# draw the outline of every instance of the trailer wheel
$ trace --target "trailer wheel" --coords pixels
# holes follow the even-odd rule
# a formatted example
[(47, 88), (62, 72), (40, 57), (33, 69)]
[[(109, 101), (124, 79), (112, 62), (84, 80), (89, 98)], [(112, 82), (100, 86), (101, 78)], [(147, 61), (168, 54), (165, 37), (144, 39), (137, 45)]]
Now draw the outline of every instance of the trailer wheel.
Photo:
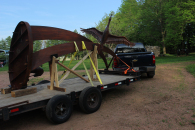
[(88, 87), (84, 89), (81, 93), (79, 97), (79, 105), (80, 107), (84, 112), (90, 114), (88, 113), (92, 113), (98, 110), (101, 105), (102, 100), (102, 96), (100, 90), (94, 87)]
[(63, 123), (69, 119), (72, 113), (72, 109), (73, 109), (71, 100), (65, 95), (57, 95), (53, 97), (52, 97), (47, 104), (46, 109), (46, 115), (49, 120), (54, 123), (57, 124)]

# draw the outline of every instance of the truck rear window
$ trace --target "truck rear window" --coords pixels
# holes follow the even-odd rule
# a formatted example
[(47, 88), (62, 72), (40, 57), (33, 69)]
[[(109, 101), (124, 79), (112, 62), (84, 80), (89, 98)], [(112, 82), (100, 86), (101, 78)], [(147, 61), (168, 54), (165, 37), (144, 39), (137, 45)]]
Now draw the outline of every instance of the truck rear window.
[(127, 53), (140, 52), (145, 52), (145, 49), (143, 48), (117, 48), (116, 53), (116, 54), (121, 53)]

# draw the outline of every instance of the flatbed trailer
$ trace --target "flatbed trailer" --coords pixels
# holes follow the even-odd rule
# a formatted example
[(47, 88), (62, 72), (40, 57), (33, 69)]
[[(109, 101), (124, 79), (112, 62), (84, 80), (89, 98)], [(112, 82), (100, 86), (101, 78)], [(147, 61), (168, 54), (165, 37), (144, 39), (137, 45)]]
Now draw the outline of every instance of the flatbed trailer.
[[(47, 88), (47, 85), (50, 85), (50, 83), (36, 85), (31, 87), (36, 87), (37, 89), (37, 93), (27, 95), (19, 97), (12, 97), (11, 94), (0, 94), (0, 119), (3, 119), (4, 121), (9, 120), (10, 117), (16, 115), (29, 111), (30, 111), (41, 108), (45, 108), (47, 117), (54, 123), (62, 123), (69, 119), (71, 115), (72, 111), (72, 106), (78, 102), (82, 110), (86, 113), (92, 113), (98, 110), (101, 104), (102, 97), (101, 95), (101, 91), (103, 91), (115, 88), (125, 84), (128, 85), (132, 82), (139, 80), (139, 76), (114, 75), (103, 74), (99, 74), (102, 80), (103, 84), (102, 86), (99, 81), (95, 81), (93, 82), (94, 86), (93, 88), (90, 83), (88, 83), (81, 79), (77, 77), (77, 78), (68, 79), (64, 80), (60, 86), (62, 88), (66, 88), (66, 92), (57, 91), (55, 90), (51, 90)], [(83, 77), (87, 78), (89, 77), (85, 76)], [(59, 106), (59, 103), (63, 103), (61, 104)], [(31, 86), (27, 87), (30, 88)]]

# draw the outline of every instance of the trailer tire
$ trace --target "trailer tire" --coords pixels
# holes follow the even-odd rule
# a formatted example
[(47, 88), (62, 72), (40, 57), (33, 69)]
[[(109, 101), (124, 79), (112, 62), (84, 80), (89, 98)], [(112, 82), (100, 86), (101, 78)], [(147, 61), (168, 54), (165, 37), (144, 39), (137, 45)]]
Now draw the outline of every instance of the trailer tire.
[(72, 105), (72, 101), (65, 95), (57, 95), (53, 97), (52, 97), (47, 104), (46, 109), (46, 115), (49, 120), (54, 123), (57, 124), (63, 123), (67, 121), (70, 117), (72, 113), (73, 106)]
[(88, 87), (84, 89), (81, 93), (79, 97), (79, 105), (82, 110), (86, 113), (88, 113), (86, 114), (92, 113), (96, 111), (100, 108), (102, 100), (102, 95), (100, 91), (100, 90), (95, 87)]

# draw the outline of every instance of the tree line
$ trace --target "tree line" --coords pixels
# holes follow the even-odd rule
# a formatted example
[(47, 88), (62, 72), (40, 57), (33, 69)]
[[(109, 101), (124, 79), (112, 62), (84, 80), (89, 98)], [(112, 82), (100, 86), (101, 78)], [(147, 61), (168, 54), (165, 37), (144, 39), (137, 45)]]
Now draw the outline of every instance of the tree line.
[[(165, 54), (168, 52), (176, 52), (177, 49), (183, 49), (187, 48), (190, 50), (195, 50), (195, 0), (172, 0), (174, 1), (168, 0), (122, 0), (122, 3), (119, 8), (116, 12), (111, 11), (109, 14), (105, 14), (99, 22), (94, 26), (99, 30), (103, 32), (107, 24), (110, 15), (113, 14), (112, 20), (110, 24), (110, 28), (109, 29), (111, 34), (119, 36), (125, 36), (129, 41), (136, 42), (141, 42), (147, 45), (156, 45), (162, 47), (162, 53)], [(55, 40), (46, 40), (44, 41), (34, 41), (33, 48), (34, 52), (38, 51), (43, 48), (48, 47), (59, 44), (66, 43), (69, 41)], [(11, 38), (10, 36), (0, 41), (0, 49), (8, 50), (11, 42)], [(92, 36), (84, 33), (84, 36), (96, 43), (99, 42)], [(108, 47), (112, 48), (115, 46), (109, 43)], [(84, 53), (78, 53), (77, 57), (84, 55)], [(78, 33), (78, 30), (74, 30), (75, 33)]]
[(164, 55), (167, 51), (170, 52), (176, 52), (177, 49), (184, 49), (186, 48), (191, 49), (195, 49), (195, 1), (193, 0), (135, 0), (123, 0), (121, 5), (116, 13), (112, 11), (108, 14), (107, 14), (96, 24), (96, 28), (102, 31), (104, 30), (109, 18), (110, 14), (114, 14), (110, 26), (110, 33), (114, 35), (127, 37), (128, 40), (135, 42), (141, 42), (147, 45), (156, 45), (161, 47)]

